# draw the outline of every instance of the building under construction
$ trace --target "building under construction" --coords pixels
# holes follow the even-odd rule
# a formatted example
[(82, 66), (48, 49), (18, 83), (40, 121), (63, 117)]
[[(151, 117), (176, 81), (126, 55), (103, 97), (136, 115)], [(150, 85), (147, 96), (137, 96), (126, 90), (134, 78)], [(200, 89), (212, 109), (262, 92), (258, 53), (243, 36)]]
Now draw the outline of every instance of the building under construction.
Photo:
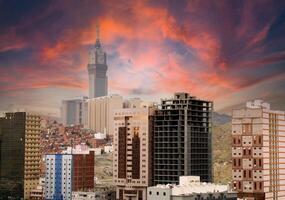
[(163, 99), (157, 110), (155, 111), (154, 120), (154, 179), (154, 184), (166, 184), (170, 183), (175, 184), (179, 184), (179, 176), (186, 176), (193, 175), (201, 177), (201, 181), (210, 182), (212, 181), (212, 138), (212, 118), (213, 102), (198, 99), (187, 93), (175, 93), (174, 98), (168, 99)]

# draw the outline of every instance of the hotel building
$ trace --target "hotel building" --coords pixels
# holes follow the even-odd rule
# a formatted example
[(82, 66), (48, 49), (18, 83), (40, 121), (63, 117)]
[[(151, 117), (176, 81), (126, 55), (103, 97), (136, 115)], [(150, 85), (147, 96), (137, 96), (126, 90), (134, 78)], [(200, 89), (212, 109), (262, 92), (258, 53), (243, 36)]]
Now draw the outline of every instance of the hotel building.
[(151, 157), (152, 153), (151, 117), (152, 113), (151, 108), (144, 107), (146, 108), (136, 108), (120, 109), (116, 110), (114, 116), (115, 130), (114, 134), (113, 171), (113, 177), (114, 185), (116, 185), (116, 200), (127, 200), (131, 199), (140, 200), (146, 200), (146, 195), (147, 187), (151, 184), (152, 172)]
[(233, 110), (232, 117), (232, 170), (233, 187), (238, 193), (238, 197), (247, 200), (259, 200), (263, 199), (278, 200), (285, 199), (285, 112), (281, 111), (271, 110), (269, 104), (259, 100), (255, 100), (255, 101), (247, 103), (245, 108)]

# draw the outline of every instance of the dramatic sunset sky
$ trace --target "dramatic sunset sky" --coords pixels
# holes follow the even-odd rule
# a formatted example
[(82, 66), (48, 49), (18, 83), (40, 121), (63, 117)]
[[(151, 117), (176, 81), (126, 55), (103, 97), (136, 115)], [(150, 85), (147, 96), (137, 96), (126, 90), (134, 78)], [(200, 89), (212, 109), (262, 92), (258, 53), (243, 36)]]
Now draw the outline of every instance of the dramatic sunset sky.
[(100, 23), (101, 37), (104, 48), (108, 55), (108, 61), (109, 93), (118, 93), (125, 97), (140, 97), (144, 99), (158, 101), (162, 97), (170, 97), (174, 91), (185, 91), (201, 98), (213, 100), (217, 111), (223, 111), (252, 99), (260, 98), (272, 103), (273, 108), (285, 110), (285, 0), (275, 1), (253, 0), (242, 1), (230, 0), (200, 0), (157, 0), (153, 1), (141, 0), (124, 1), (116, 0), (73, 0), (69, 1), (27, 0), (23, 1), (8, 0), (0, 2), (0, 111), (23, 107), (51, 114), (59, 114), (59, 107), (63, 99), (77, 96), (87, 95), (88, 84), (87, 67), (88, 50), (95, 41), (96, 31), (96, 23)]

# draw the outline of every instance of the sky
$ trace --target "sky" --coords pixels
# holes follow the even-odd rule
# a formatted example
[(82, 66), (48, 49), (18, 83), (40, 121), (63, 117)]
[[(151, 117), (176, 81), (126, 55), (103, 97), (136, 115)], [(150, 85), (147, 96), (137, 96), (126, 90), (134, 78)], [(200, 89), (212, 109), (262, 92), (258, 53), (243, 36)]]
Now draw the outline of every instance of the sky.
[(171, 97), (174, 92), (188, 92), (193, 96), (214, 101), (214, 107), (216, 111), (225, 112), (234, 107), (256, 98), (263, 99), (271, 103), (274, 109), (285, 110), (285, 1), (279, 1), (249, 0), (245, 1), (225, 0), (187, 0), (158, 0), (154, 1), (142, 0), (125, 1), (121, 0), (64, 0), (58, 1), (46, 0), (42, 1), (34, 0), (19, 1), (14, 0), (0, 1), (0, 112), (22, 107), (52, 115), (59, 115), (61, 100), (88, 94), (88, 76), (87, 71), (88, 51), (95, 42), (96, 36), (96, 24), (100, 25), (100, 36), (104, 49), (107, 53), (109, 94), (120, 94), (124, 97), (140, 97), (147, 100), (160, 101), (160, 98)]

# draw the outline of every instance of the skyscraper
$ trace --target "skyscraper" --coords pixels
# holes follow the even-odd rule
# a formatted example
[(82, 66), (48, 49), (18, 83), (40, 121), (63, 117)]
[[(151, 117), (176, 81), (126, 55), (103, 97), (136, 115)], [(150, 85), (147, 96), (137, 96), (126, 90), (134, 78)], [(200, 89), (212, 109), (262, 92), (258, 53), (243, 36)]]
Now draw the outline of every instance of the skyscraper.
[(246, 108), (233, 110), (232, 129), (232, 169), (233, 189), (237, 191), (239, 198), (247, 200), (258, 200), (269, 199), (273, 200), (284, 199), (285, 193), (285, 167), (285, 116), (285, 112), (281, 111), (271, 110), (269, 104), (259, 100), (255, 100), (255, 101), (247, 103)]
[(0, 197), (5, 199), (9, 197), (14, 198), (20, 198), (29, 199), (30, 191), (36, 188), (39, 180), (40, 166), (39, 162), (41, 157), (39, 149), (40, 147), (40, 116), (28, 114), (24, 112), (17, 112), (15, 113), (6, 113), (5, 117), (0, 118), (0, 179)]
[(150, 108), (132, 108), (128, 109), (120, 109), (116, 110), (114, 116), (115, 130), (114, 135), (113, 172), (113, 180), (116, 187), (116, 199), (119, 200), (129, 200), (128, 199), (145, 200), (147, 188), (151, 183), (152, 177), (152, 166), (151, 162), (152, 148), (151, 123), (150, 118), (151, 112)]
[(107, 62), (107, 56), (102, 47), (99, 34), (99, 28), (97, 25), (97, 37), (95, 45), (90, 49), (89, 54), (88, 67), (87, 65), (89, 77), (89, 98), (93, 98), (102, 96), (106, 96), (108, 93), (108, 79), (106, 74), (108, 69)]
[(212, 182), (212, 151), (211, 147), (212, 141), (212, 113), (213, 103), (209, 101), (198, 99), (186, 93), (175, 93), (174, 98), (170, 99), (163, 99), (159, 108), (155, 111), (154, 118), (154, 184), (166, 184), (170, 183), (175, 184), (179, 184), (179, 176), (200, 176), (202, 182)]

